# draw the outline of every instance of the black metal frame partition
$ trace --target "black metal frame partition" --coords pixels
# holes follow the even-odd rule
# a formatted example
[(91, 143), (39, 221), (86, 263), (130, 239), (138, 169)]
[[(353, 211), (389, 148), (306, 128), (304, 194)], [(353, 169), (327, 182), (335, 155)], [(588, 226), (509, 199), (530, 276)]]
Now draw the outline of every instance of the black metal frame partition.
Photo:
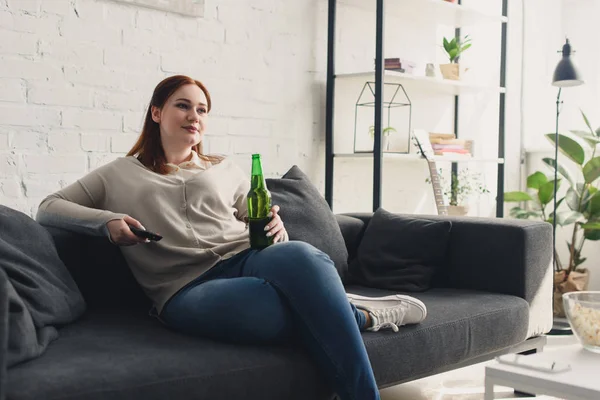
[[(373, 212), (381, 206), (382, 194), (382, 166), (383, 156), (381, 138), (383, 114), (383, 105), (384, 61), (383, 57), (384, 39), (384, 12), (385, 0), (376, 0), (376, 43), (375, 66), (375, 88), (374, 127), (375, 131), (373, 157)], [(333, 133), (335, 81), (335, 37), (337, 0), (329, 0), (328, 7), (328, 34), (327, 59), (326, 104), (325, 198), (330, 207), (333, 207), (334, 158)], [(500, 92), (499, 117), (498, 158), (504, 158), (505, 152), (505, 93)], [(503, 217), (504, 193), (504, 163), (498, 163), (497, 181), (496, 217)], [(504, 88), (506, 79), (506, 51), (507, 23), (503, 21), (501, 31), (501, 48), (500, 87)], [(458, 120), (459, 98), (455, 95), (454, 124), (455, 132), (458, 137)], [(508, 0), (502, 0), (502, 16), (507, 17), (508, 5)], [(456, 36), (460, 35), (460, 29), (456, 29)], [(455, 163), (452, 169), (456, 169)]]

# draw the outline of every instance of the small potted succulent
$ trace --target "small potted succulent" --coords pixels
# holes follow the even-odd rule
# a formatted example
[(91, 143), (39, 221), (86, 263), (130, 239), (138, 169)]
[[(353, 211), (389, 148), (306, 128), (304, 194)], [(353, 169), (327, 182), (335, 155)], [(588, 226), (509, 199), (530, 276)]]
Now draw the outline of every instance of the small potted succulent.
[(455, 37), (449, 40), (445, 37), (443, 39), (443, 47), (449, 59), (450, 63), (446, 64), (440, 64), (440, 69), (442, 74), (445, 79), (458, 80), (460, 79), (460, 69), (459, 58), (462, 53), (471, 47), (471, 40), (467, 34), (462, 40)]
[[(385, 128), (384, 127), (382, 134), (382, 146), (381, 146), (383, 151), (388, 151), (389, 149), (389, 138), (390, 134), (395, 133), (396, 129), (390, 126), (389, 126)], [(375, 128), (373, 125), (369, 127), (369, 134), (374, 141), (375, 132)]]

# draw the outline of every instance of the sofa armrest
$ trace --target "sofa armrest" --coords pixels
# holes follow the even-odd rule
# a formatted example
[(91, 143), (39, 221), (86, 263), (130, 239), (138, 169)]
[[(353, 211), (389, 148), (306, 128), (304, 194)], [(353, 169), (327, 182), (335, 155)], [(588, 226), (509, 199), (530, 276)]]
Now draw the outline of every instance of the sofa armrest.
[[(448, 220), (452, 222), (448, 250), (448, 256), (445, 269), (437, 274), (434, 280), (434, 286), (479, 290), (518, 296), (526, 300), (530, 305), (530, 319), (529, 336), (548, 332), (552, 325), (552, 227), (549, 223), (535, 221), (497, 218), (457, 217), (429, 215), (425, 216), (405, 215), (407, 217), (421, 217), (434, 220)], [(369, 223), (372, 213), (344, 214)]]

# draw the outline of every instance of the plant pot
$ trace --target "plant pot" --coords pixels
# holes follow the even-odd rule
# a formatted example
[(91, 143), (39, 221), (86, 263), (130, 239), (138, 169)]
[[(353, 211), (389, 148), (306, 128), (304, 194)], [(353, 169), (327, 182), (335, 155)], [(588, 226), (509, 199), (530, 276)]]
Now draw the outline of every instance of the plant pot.
[[(382, 137), (381, 147), (382, 145), (382, 151), (385, 152), (389, 151), (389, 147), (390, 143), (389, 137), (390, 136), (384, 135)], [(373, 147), (374, 149), (374, 144)]]
[(469, 210), (469, 206), (467, 205), (461, 205), (455, 206), (449, 205), (451, 206), (447, 206), (447, 209), (448, 215), (457, 216), (463, 216), (467, 215)]
[(382, 150), (384, 151), (388, 151), (389, 149), (389, 142), (390, 144), (389, 136), (387, 135), (383, 135), (382, 138)]
[(565, 271), (555, 272), (554, 275), (553, 312), (555, 317), (565, 317), (562, 295), (565, 293), (576, 291), (583, 291), (587, 290), (589, 284), (590, 276), (589, 270), (582, 268), (570, 273), (568, 278), (565, 282)]
[(452, 63), (448, 64), (440, 64), (440, 70), (444, 79), (457, 80), (461, 79), (460, 78), (460, 65), (455, 63)]

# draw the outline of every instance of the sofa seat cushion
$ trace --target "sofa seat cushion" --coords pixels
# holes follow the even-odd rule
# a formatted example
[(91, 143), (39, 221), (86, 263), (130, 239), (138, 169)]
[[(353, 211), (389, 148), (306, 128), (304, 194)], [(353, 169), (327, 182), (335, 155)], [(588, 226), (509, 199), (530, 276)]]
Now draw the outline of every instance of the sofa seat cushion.
[[(40, 358), (16, 366), (8, 370), (7, 398), (13, 400), (36, 400), (165, 399), (328, 399), (331, 394), (322, 377), (302, 349), (292, 346), (248, 346), (232, 345), (179, 334), (166, 329), (158, 322), (138, 312), (130, 311), (114, 314), (92, 311), (76, 323), (62, 329), (59, 337)], [(528, 303), (515, 296), (456, 289), (432, 289), (412, 295), (422, 300), (427, 306), (428, 316), (421, 324), (402, 327), (397, 334), (390, 330), (362, 333), (379, 386), (385, 386), (426, 373), (434, 373), (445, 366), (492, 352), (521, 342), (526, 339), (528, 319)], [(388, 295), (389, 291), (349, 285), (346, 291), (366, 295)]]
[[(448, 289), (432, 289), (425, 292), (408, 294), (423, 301), (427, 308), (427, 318), (420, 324), (403, 326), (397, 334), (390, 330), (363, 333), (363, 336), (378, 384), (384, 386), (418, 376), (424, 373), (435, 373), (443, 367), (473, 358), (520, 343), (526, 339), (528, 325), (529, 307), (527, 302), (519, 297), (468, 290)], [(393, 293), (388, 291), (354, 286), (348, 286), (347, 292), (365, 295), (387, 295)]]
[(87, 313), (80, 321), (61, 330), (59, 338), (49, 346), (45, 354), (38, 359), (15, 366), (8, 371), (7, 398), (13, 400), (33, 400), (48, 399), (57, 400), (142, 399), (146, 400), (183, 399), (325, 399), (331, 396), (331, 392), (303, 350), (286, 346), (270, 346), (260, 347), (231, 345), (184, 335), (168, 330), (157, 321), (142, 314), (129, 311), (118, 314)]

